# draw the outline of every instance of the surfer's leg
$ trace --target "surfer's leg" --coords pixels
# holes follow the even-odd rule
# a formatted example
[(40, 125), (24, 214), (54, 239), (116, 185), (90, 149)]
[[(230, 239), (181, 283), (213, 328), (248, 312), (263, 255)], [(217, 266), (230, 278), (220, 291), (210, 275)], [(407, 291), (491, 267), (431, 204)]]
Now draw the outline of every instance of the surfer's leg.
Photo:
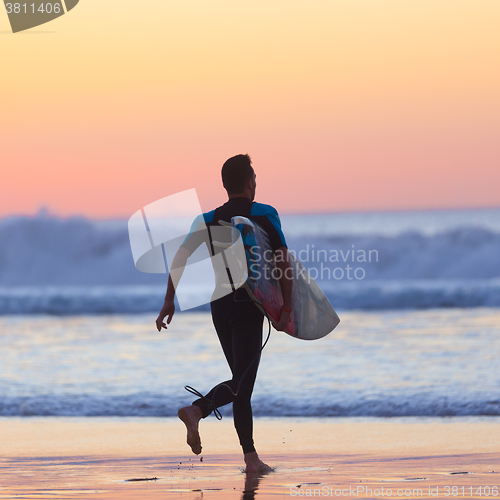
[[(234, 398), (227, 389), (223, 386), (218, 389), (216, 385), (205, 397), (200, 398), (193, 402), (191, 406), (181, 408), (178, 413), (179, 418), (185, 423), (187, 430), (187, 443), (195, 454), (201, 453), (201, 439), (199, 433), (199, 422), (202, 418), (206, 418), (214, 409), (213, 401), (215, 393), (217, 406), (222, 406), (231, 402)], [(231, 368), (232, 368), (231, 332), (227, 320), (228, 305), (232, 303), (220, 299), (212, 304), (212, 315), (214, 324), (222, 347)], [(225, 382), (230, 385), (232, 381)]]
[(245, 472), (250, 473), (267, 473), (273, 470), (270, 466), (261, 461), (255, 449), (253, 438), (253, 422), (251, 402), (251, 398), (257, 374), (261, 351), (262, 337), (263, 315), (252, 303), (246, 305), (232, 321), (233, 349), (233, 358), (235, 362), (233, 373), (233, 384), (240, 384), (238, 394), (233, 403), (233, 410), (234, 422), (244, 454)]
[[(231, 295), (219, 299), (211, 304), (212, 316), (213, 322), (223, 351), (232, 373), (233, 373), (233, 361), (232, 334), (228, 319), (231, 308), (235, 306)], [(192, 403), (202, 410), (202, 418), (206, 418), (214, 409), (225, 405), (233, 401), (234, 397), (231, 391), (235, 392), (236, 388), (232, 380), (227, 380), (214, 387), (202, 398), (198, 399)]]
[[(262, 338), (263, 315), (252, 302), (234, 302), (231, 294), (212, 303), (212, 315), (215, 327), (224, 353), (233, 375), (232, 379), (217, 385), (204, 397), (193, 402), (193, 406), (198, 406), (201, 410), (203, 419), (209, 415), (214, 407), (212, 402), (215, 398), (215, 407), (221, 407), (233, 401), (233, 413), (235, 427), (245, 456), (246, 472), (268, 472), (272, 469), (260, 460), (255, 449), (253, 441), (253, 423), (251, 403), (251, 398), (259, 364)], [(237, 397), (232, 396), (237, 392)]]
[(233, 393), (238, 392), (238, 403), (236, 403), (236, 412), (242, 418), (236, 417), (237, 422), (245, 420), (248, 425), (237, 426), (241, 428), (247, 427), (251, 436), (251, 424), (252, 420), (250, 400), (258, 368), (262, 336), (263, 315), (252, 302), (234, 302), (232, 294), (215, 301), (211, 305), (213, 322), (223, 351), (232, 373), (233, 378), (215, 386), (207, 395), (192, 402), (202, 410), (202, 418), (208, 416), (214, 409), (225, 405), (235, 400)]
[(232, 385), (237, 389), (238, 394), (233, 403), (233, 414), (235, 427), (244, 453), (256, 452), (253, 441), (253, 423), (251, 399), (260, 360), (260, 353), (262, 342), (262, 334), (263, 316), (253, 303), (249, 302), (238, 303), (238, 307), (233, 310), (230, 317), (230, 322), (232, 337), (232, 356), (234, 361)]

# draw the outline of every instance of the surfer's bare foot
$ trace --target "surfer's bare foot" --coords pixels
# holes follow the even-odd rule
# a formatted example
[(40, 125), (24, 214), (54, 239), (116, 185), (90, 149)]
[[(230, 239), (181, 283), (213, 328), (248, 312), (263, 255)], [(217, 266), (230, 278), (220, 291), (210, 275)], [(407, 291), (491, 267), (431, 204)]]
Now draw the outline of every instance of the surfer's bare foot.
[(252, 452), (244, 454), (244, 458), (246, 466), (244, 472), (249, 473), (256, 473), (265, 474), (274, 471), (274, 469), (263, 462), (259, 459), (257, 452)]
[(186, 426), (187, 432), (187, 443), (191, 448), (194, 454), (200, 454), (202, 450), (201, 441), (198, 428), (199, 422), (202, 417), (202, 411), (197, 405), (192, 405), (179, 409), (178, 413), (178, 417), (183, 421)]

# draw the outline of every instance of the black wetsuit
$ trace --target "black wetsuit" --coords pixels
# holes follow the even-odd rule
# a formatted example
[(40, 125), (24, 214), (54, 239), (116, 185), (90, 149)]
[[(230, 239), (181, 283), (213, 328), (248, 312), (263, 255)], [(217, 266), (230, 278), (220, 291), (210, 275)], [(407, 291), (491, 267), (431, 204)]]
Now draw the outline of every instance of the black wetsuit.
[[(214, 409), (233, 402), (233, 415), (235, 427), (244, 453), (255, 452), (253, 440), (253, 426), (251, 398), (259, 364), (262, 339), (263, 314), (251, 300), (244, 289), (239, 289), (227, 295), (211, 302), (211, 307), (213, 322), (225, 356), (232, 373), (232, 379), (217, 385), (204, 397), (192, 402), (202, 409), (203, 418), (207, 417)], [(279, 217), (275, 209), (271, 206), (252, 202), (247, 198), (233, 198), (220, 207), (203, 215), (205, 226), (218, 226), (218, 220), (230, 223), (233, 216), (244, 216), (257, 223), (268, 233), (271, 246), (274, 252), (281, 247), (286, 247), (286, 242), (282, 232)], [(197, 221), (193, 225), (194, 229), (181, 245), (193, 253), (201, 243), (212, 244), (205, 231), (196, 231)], [(237, 393), (237, 397), (233, 396), (232, 392)], [(227, 386), (231, 387), (232, 393)]]

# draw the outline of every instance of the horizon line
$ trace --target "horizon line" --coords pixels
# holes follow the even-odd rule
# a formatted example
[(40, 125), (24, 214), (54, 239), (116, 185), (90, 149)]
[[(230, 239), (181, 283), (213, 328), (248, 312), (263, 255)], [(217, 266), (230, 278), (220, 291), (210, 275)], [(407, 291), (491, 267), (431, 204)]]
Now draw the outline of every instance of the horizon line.
[[(341, 210), (323, 211), (306, 211), (298, 212), (280, 211), (280, 216), (301, 216), (336, 215), (386, 213), (405, 213), (428, 212), (447, 212), (500, 210), (500, 205), (496, 206), (452, 207), (403, 208), (399, 209), (392, 208), (378, 209)], [(76, 213), (63, 215), (52, 212), (46, 205), (39, 208), (38, 212), (29, 214), (23, 213), (0, 214), (0, 220), (4, 220), (10, 218), (33, 218), (42, 217), (63, 219), (80, 218), (84, 218), (89, 220), (104, 221), (127, 220), (133, 215), (111, 216), (92, 216), (82, 213)]]

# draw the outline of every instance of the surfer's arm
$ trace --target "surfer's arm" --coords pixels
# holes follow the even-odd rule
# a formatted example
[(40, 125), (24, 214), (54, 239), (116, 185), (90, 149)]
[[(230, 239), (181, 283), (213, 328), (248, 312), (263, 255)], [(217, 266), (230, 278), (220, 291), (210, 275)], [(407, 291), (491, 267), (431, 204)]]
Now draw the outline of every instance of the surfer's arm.
[(293, 307), (292, 296), (293, 283), (292, 268), (290, 262), (289, 255), (287, 247), (280, 247), (275, 252), (276, 260), (276, 264), (280, 270), (280, 286), (284, 302), (282, 311), (281, 309), (279, 322), (274, 325), (275, 329), (280, 331), (284, 331), (289, 322)]
[[(205, 224), (204, 213), (194, 219), (189, 232), (180, 247), (177, 251), (173, 259), (170, 267), (170, 271), (175, 270), (175, 277), (176, 281), (175, 286), (171, 274), (169, 274), (167, 290), (164, 304), (156, 321), (156, 326), (159, 332), (163, 328), (167, 328), (167, 324), (170, 324), (173, 315), (175, 311), (174, 299), (175, 293), (175, 288), (180, 280), (187, 261), (190, 256), (202, 243), (207, 241), (207, 232)], [(166, 324), (165, 325), (164, 318), (168, 316)]]
[[(156, 325), (159, 332), (163, 328), (167, 329), (167, 324), (170, 324), (175, 311), (174, 299), (175, 295), (175, 287), (170, 273), (169, 272), (168, 284), (164, 304), (156, 321)], [(176, 253), (172, 261), (171, 270), (176, 270), (176, 284), (178, 284), (181, 278), (184, 269), (188, 259), (191, 254), (190, 250), (182, 246), (181, 246)], [(165, 325), (164, 318), (168, 316), (166, 324)]]

